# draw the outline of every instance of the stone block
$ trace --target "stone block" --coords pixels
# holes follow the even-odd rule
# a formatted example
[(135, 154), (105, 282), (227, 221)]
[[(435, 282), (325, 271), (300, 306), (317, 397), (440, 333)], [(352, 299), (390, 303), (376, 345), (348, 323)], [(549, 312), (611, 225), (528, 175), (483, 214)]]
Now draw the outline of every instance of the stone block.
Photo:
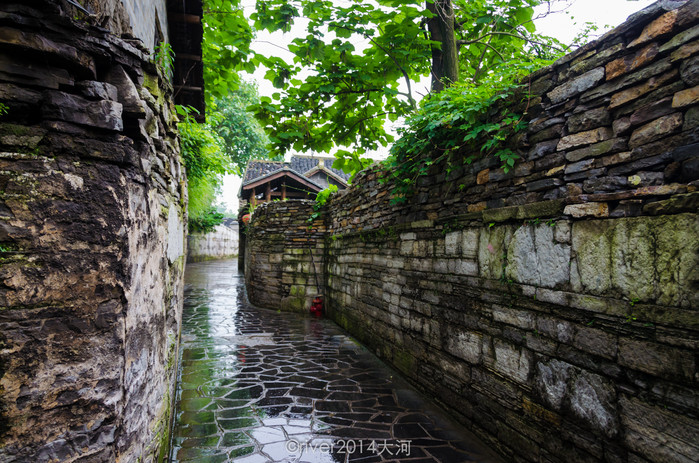
[(622, 394), (619, 399), (620, 421), (625, 430), (624, 443), (631, 451), (650, 459), (636, 460), (642, 463), (649, 461), (660, 462), (660, 461), (688, 463), (694, 462), (699, 451), (699, 446), (697, 438), (699, 431), (696, 420), (660, 405), (646, 402), (640, 398)]
[(690, 87), (699, 85), (699, 56), (695, 56), (682, 63), (680, 70), (680, 75), (685, 84)]
[[(678, 47), (694, 39), (699, 36), (699, 25), (696, 25), (686, 30), (681, 32), (668, 41), (659, 48), (659, 52), (663, 53)], [(680, 56), (676, 59), (682, 59), (692, 55), (690, 54), (686, 54), (686, 51), (684, 51), (679, 54)], [(673, 58), (675, 57), (675, 53), (673, 53)]]
[(615, 120), (612, 125), (613, 129), (614, 136), (624, 135), (630, 131), (631, 127), (630, 118), (628, 117), (622, 117)]
[(479, 228), (467, 228), (463, 230), (461, 246), (461, 249), (463, 257), (472, 259), (477, 257), (478, 253), (478, 244)]
[(522, 226), (517, 229), (508, 245), (506, 275), (516, 282), (542, 287), (551, 288), (567, 283), (569, 278), (570, 245), (555, 242), (553, 228), (547, 225), (543, 224), (536, 226)]
[(527, 159), (531, 160), (535, 160), (552, 153), (556, 152), (556, 148), (560, 140), (556, 139), (552, 140), (545, 141), (538, 143), (529, 151)]
[(122, 105), (116, 102), (105, 100), (97, 102), (90, 101), (78, 96), (68, 94), (63, 92), (52, 91), (46, 93), (44, 103), (42, 110), (42, 115), (48, 119), (56, 119), (93, 127), (97, 127), (114, 131), (123, 131), (122, 110)]
[[(609, 294), (617, 298), (624, 297), (629, 300), (648, 301), (667, 306), (692, 306), (698, 298), (691, 289), (692, 268), (695, 254), (699, 252), (699, 237), (697, 233), (697, 217), (690, 214), (679, 214), (674, 216), (643, 217), (577, 222), (573, 224), (572, 239), (582, 291), (595, 295)], [(649, 235), (657, 238), (653, 241), (646, 239)]]
[(677, 378), (693, 381), (696, 371), (695, 359), (693, 352), (686, 350), (646, 341), (626, 338), (620, 338), (619, 343), (619, 365), (668, 379)]
[(593, 87), (603, 80), (605, 75), (605, 69), (602, 67), (598, 67), (570, 80), (562, 85), (551, 90), (547, 95), (550, 100), (554, 105), (564, 101)]
[(643, 213), (649, 215), (653, 215), (676, 214), (682, 212), (690, 212), (699, 210), (699, 193), (695, 192), (674, 196), (668, 199), (649, 203), (643, 206)]
[(142, 100), (135, 84), (121, 65), (116, 65), (110, 69), (106, 77), (108, 83), (116, 87), (118, 95), (118, 101), (123, 104), (124, 112), (139, 116), (145, 116), (146, 103)]
[(695, 87), (683, 90), (679, 92), (675, 93), (672, 103), (672, 108), (679, 108), (695, 104), (699, 102), (699, 86), (695, 86)]
[(451, 333), (447, 338), (445, 349), (451, 354), (466, 361), (470, 364), (477, 365), (482, 362), (482, 355), (483, 335), (475, 332), (461, 331)]
[(640, 127), (633, 132), (629, 141), (629, 147), (633, 148), (650, 143), (660, 138), (662, 138), (678, 130), (682, 127), (683, 120), (682, 113), (678, 112), (658, 118)]
[(532, 329), (534, 327), (535, 323), (532, 313), (527, 311), (495, 305), (492, 308), (493, 321), (507, 324), (528, 330)]
[(629, 121), (631, 125), (636, 126), (669, 114), (673, 112), (672, 103), (672, 97), (667, 97), (638, 109), (630, 116)]
[(580, 97), (580, 101), (584, 103), (595, 100), (630, 86), (647, 80), (654, 76), (665, 73), (673, 68), (669, 57), (655, 62), (650, 65), (612, 81), (607, 82), (601, 85), (597, 86), (586, 92)]
[(509, 206), (495, 209), (487, 209), (483, 211), (483, 221), (487, 223), (492, 222), (503, 222), (511, 219), (516, 218), (517, 214), (518, 206)]
[(693, 129), (699, 126), (699, 106), (690, 107), (686, 112), (684, 119), (683, 131), (688, 132)]
[(645, 43), (672, 31), (678, 17), (678, 8), (667, 12), (646, 26), (641, 33), (636, 39), (629, 43), (628, 48), (631, 48), (641, 44)]
[(617, 336), (598, 329), (578, 325), (575, 329), (575, 333), (572, 344), (576, 348), (594, 355), (600, 356), (612, 360), (616, 358), (617, 352)]
[(612, 96), (609, 104), (609, 108), (612, 109), (623, 105), (639, 98), (640, 97), (661, 87), (665, 84), (675, 79), (678, 74), (677, 70), (674, 69), (669, 72), (649, 78), (647, 81), (639, 85), (626, 89), (620, 91)]
[(557, 151), (563, 151), (573, 147), (584, 145), (588, 145), (612, 138), (613, 134), (612, 130), (608, 127), (605, 127), (577, 133), (563, 137), (559, 142), (557, 146)]
[(489, 182), (489, 175), (490, 169), (485, 169), (479, 172), (478, 172), (476, 180), (478, 185), (481, 185)]
[(583, 191), (587, 193), (591, 193), (609, 191), (617, 191), (627, 186), (628, 182), (627, 177), (621, 176), (606, 176), (583, 181)]
[(616, 408), (616, 389), (611, 381), (599, 375), (582, 370), (578, 372), (568, 383), (568, 398), (570, 408), (577, 417), (595, 430), (600, 431), (608, 437), (615, 437), (619, 431), (619, 426)]
[(605, 68), (606, 72), (606, 80), (608, 81), (634, 70), (653, 60), (658, 55), (658, 47), (657, 43), (652, 43), (632, 55), (622, 57), (608, 63)]
[[(681, 61), (699, 52), (699, 40), (684, 45), (675, 51), (670, 55), (671, 62)], [(692, 29), (699, 31), (699, 25)]]
[(510, 239), (512, 235), (512, 229), (508, 226), (499, 226), (495, 227), (482, 228), (479, 237), (479, 242), (478, 259), (480, 276), (486, 278), (498, 280), (502, 276), (505, 262), (503, 257), (506, 253), (506, 244)]
[(460, 247), (462, 239), (461, 231), (456, 231), (454, 232), (450, 232), (445, 235), (445, 250), (446, 254), (451, 255), (460, 254), (461, 250)]
[(570, 162), (575, 162), (586, 158), (597, 157), (606, 154), (627, 149), (626, 138), (613, 138), (583, 148), (566, 153), (566, 159)]
[(493, 368), (498, 372), (513, 381), (522, 384), (527, 384), (533, 365), (533, 356), (532, 352), (523, 347), (516, 346), (507, 342), (496, 339), (493, 341), (494, 349), (494, 359)]
[(600, 107), (580, 113), (572, 115), (568, 118), (567, 125), (570, 133), (575, 133), (609, 125), (611, 121), (611, 117), (609, 112), (605, 107)]
[(572, 204), (565, 207), (564, 214), (577, 218), (588, 217), (607, 217), (609, 214), (609, 208), (607, 202), (589, 202), (591, 203), (576, 204)]

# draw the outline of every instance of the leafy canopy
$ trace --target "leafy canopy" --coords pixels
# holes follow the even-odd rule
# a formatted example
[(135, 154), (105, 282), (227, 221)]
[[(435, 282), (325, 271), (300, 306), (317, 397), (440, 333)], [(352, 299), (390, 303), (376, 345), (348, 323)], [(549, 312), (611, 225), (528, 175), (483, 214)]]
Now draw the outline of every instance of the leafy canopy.
[[(253, 14), (246, 18), (238, 0), (205, 0), (204, 55), (207, 91), (213, 96), (221, 96), (238, 83), (236, 71), (251, 71), (261, 65), (267, 68), (266, 78), (279, 90), (272, 98), (264, 97), (252, 109), (269, 134), (273, 154), (282, 154), (288, 150), (326, 152), (337, 151), (337, 167), (354, 172), (367, 164), (361, 157), (368, 151), (388, 146), (395, 140), (386, 125), (414, 113), (420, 96), (415, 87), (418, 80), (431, 74), (448, 76), (446, 85), (462, 82), (479, 83), (505, 81), (499, 74), (514, 62), (532, 62), (530, 58), (549, 59), (563, 46), (554, 40), (536, 35), (533, 23), (534, 7), (552, 0), (258, 0)], [(290, 61), (253, 52), (249, 46), (255, 30), (288, 31), (297, 23), (305, 26), (305, 36), (293, 39), (288, 48), (293, 57)], [(446, 66), (443, 58), (436, 59), (450, 42), (458, 47), (458, 73), (442, 73), (439, 67)], [(435, 24), (445, 26), (438, 34)]]

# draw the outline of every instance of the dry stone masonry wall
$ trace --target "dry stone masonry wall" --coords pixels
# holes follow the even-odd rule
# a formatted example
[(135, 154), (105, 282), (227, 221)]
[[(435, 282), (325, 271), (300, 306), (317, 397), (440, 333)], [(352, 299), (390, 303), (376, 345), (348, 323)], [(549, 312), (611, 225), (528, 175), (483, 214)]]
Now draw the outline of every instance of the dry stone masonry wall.
[(255, 227), (244, 227), (243, 231), (246, 235), (245, 256), (245, 280), (250, 300), (261, 306), (302, 312), (307, 311), (313, 298), (321, 292), (325, 276), (324, 272), (325, 240), (326, 229), (321, 218), (314, 218), (314, 202), (301, 200), (262, 203), (254, 211)]
[(186, 197), (185, 180), (173, 119), (172, 90), (149, 61), (148, 51), (138, 39), (121, 38), (100, 27), (88, 25), (79, 10), (67, 13), (57, 1), (4, 2), (0, 11), (0, 101), (10, 109), (0, 120), (0, 353), (0, 462), (38, 461), (122, 462), (155, 461), (167, 448), (171, 397), (175, 378), (182, 302)]
[(446, 407), (511, 462), (692, 462), (699, 453), (699, 376), (697, 372), (699, 288), (699, 191), (699, 1), (660, 2), (635, 15), (615, 30), (531, 76), (528, 130), (517, 136), (516, 145), (523, 159), (507, 174), (490, 158), (450, 171), (440, 164), (424, 177), (406, 204), (391, 203), (391, 185), (380, 182), (382, 173), (371, 169), (359, 174), (352, 188), (335, 196), (325, 210), (323, 226), (302, 232), (307, 217), (292, 204), (269, 204), (259, 216), (256, 210), (248, 237), (247, 282), (252, 302), (279, 309), (280, 301), (291, 296), (292, 286), (273, 282), (308, 277), (301, 266), (278, 266), (301, 239), (307, 247), (324, 231), (325, 298), (329, 315)]

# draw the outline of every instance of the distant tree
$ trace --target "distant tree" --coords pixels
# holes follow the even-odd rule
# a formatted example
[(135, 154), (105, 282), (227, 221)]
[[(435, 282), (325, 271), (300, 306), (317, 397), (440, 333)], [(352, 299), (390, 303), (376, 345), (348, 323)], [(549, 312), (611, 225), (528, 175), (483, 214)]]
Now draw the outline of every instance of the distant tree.
[(268, 159), (269, 153), (267, 146), (270, 140), (264, 130), (251, 112), (247, 108), (260, 102), (256, 86), (246, 81), (241, 81), (238, 89), (232, 91), (225, 96), (216, 98), (210, 112), (208, 122), (211, 128), (220, 138), (222, 151), (230, 160), (233, 173), (241, 176), (249, 159)]

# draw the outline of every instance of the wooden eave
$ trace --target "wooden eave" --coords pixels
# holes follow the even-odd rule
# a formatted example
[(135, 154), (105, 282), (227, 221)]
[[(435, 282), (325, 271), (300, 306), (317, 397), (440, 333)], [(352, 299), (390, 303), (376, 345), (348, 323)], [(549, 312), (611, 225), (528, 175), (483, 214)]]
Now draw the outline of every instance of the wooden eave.
[(316, 184), (309, 179), (289, 169), (283, 169), (279, 171), (274, 172), (263, 177), (260, 177), (249, 182), (242, 187), (242, 191), (251, 190), (271, 182), (275, 180), (286, 176), (297, 181), (306, 187), (316, 192), (323, 190), (320, 186)]

